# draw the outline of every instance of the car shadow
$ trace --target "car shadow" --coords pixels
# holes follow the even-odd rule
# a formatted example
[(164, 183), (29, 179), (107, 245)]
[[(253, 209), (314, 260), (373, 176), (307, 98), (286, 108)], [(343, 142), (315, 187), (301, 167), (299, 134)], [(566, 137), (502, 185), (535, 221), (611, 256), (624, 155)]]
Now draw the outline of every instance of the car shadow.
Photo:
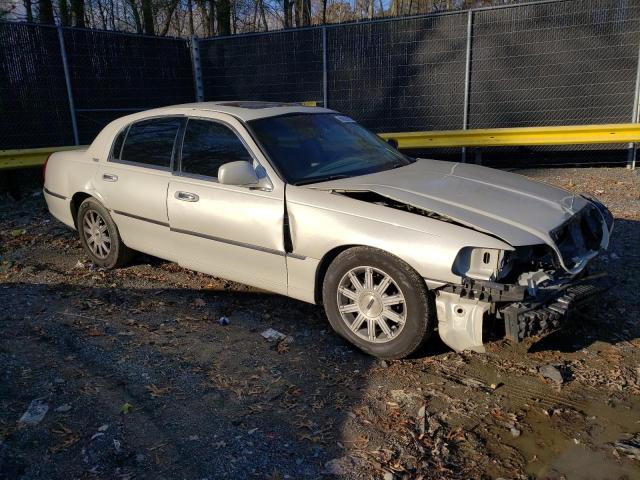
[[(61, 440), (59, 423), (77, 436), (75, 443), (52, 454), (52, 461), (38, 467), (45, 478), (80, 476), (92, 470), (108, 476), (127, 474), (142, 478), (247, 478), (253, 476), (304, 478), (321, 476), (329, 459), (342, 458), (351, 439), (346, 437), (367, 385), (367, 373), (375, 360), (353, 349), (329, 330), (322, 308), (275, 295), (261, 293), (171, 288), (84, 287), (69, 283), (6, 283), (0, 287), (0, 303), (5, 307), (0, 316), (0, 359), (9, 367), (30, 369), (26, 381), (19, 375), (4, 382), (0, 397), (12, 406), (0, 415), (0, 424), (15, 421), (33, 398), (45, 397), (51, 406), (73, 404), (72, 415), (51, 410), (39, 429), (18, 429), (3, 443), (0, 464), (23, 465), (26, 476), (44, 455), (56, 449)], [(120, 445), (120, 450), (97, 444), (96, 433), (103, 433)], [(269, 341), (261, 335), (270, 328), (283, 334), (285, 338)], [(130, 405), (130, 412), (123, 413), (123, 405)], [(97, 427), (109, 425), (104, 432)]]

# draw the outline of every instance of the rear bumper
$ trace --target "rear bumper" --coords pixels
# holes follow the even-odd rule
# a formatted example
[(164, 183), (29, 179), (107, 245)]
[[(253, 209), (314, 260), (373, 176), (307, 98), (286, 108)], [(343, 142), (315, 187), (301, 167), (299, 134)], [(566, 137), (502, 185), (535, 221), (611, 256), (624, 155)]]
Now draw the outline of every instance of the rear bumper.
[(70, 199), (55, 192), (53, 192), (44, 187), (43, 191), (45, 200), (50, 213), (57, 219), (66, 225), (72, 228), (75, 228), (74, 220), (71, 213)]
[(571, 313), (587, 304), (597, 296), (608, 290), (612, 285), (611, 279), (605, 274), (597, 274), (579, 279), (575, 279), (546, 288), (541, 288), (535, 296), (508, 304), (498, 308), (497, 315), (504, 319), (506, 338), (514, 342), (519, 342), (530, 336), (546, 334), (561, 327), (571, 315)]

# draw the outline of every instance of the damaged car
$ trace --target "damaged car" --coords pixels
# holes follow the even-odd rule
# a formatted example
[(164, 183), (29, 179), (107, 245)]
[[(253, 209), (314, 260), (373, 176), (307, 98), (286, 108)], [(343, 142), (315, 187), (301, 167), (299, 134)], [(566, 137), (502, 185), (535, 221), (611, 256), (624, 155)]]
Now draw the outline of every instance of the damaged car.
[(590, 261), (608, 246), (614, 220), (605, 206), (593, 197), (576, 194), (513, 174), (476, 165), (409, 158), (347, 116), (328, 109), (264, 102), (209, 102), (160, 108), (123, 117), (108, 124), (87, 149), (54, 153), (46, 163), (44, 193), (51, 214), (77, 231), (88, 256), (99, 267), (114, 268), (125, 265), (137, 251), (175, 262), (184, 267), (324, 306), (333, 330), (363, 351), (381, 358), (403, 358), (417, 350), (436, 332), (451, 349), (483, 352), (486, 330), (504, 325), (504, 334), (515, 342), (559, 328), (572, 311), (607, 287), (603, 277), (587, 273)]

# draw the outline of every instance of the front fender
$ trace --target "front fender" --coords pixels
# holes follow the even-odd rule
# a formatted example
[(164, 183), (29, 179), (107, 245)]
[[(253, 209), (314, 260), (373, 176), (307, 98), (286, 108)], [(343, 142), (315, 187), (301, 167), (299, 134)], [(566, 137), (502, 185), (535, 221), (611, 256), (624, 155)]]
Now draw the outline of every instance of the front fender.
[(387, 207), (305, 187), (288, 186), (286, 198), (293, 250), (294, 254), (319, 260), (328, 252), (343, 245), (362, 245), (384, 250), (404, 260), (426, 279), (444, 282), (459, 283), (462, 279), (452, 271), (452, 266), (458, 253), (462, 248), (470, 246), (508, 250), (513, 249), (510, 245), (496, 238), (461, 226), (412, 213), (392, 209)]

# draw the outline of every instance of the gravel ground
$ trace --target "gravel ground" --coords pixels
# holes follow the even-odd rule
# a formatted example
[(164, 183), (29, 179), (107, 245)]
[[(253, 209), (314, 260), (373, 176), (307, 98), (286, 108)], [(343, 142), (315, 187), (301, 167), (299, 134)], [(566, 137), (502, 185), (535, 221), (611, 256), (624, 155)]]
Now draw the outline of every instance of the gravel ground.
[[(597, 261), (596, 267), (610, 272), (617, 286), (577, 316), (561, 331), (515, 345), (497, 337), (487, 342), (488, 354), (454, 354), (436, 339), (410, 360), (381, 362), (355, 351), (330, 331), (321, 308), (188, 271), (157, 259), (142, 257), (133, 265), (116, 271), (102, 271), (90, 265), (74, 233), (50, 218), (39, 193), (19, 202), (3, 198), (0, 206), (0, 479), (117, 478), (121, 479), (318, 478), (640, 478), (640, 336), (638, 291), (640, 262), (640, 185), (637, 175), (621, 168), (535, 170), (520, 172), (540, 180), (600, 197), (617, 217), (611, 249)], [(286, 341), (270, 343), (260, 335), (269, 327), (291, 336)]]

